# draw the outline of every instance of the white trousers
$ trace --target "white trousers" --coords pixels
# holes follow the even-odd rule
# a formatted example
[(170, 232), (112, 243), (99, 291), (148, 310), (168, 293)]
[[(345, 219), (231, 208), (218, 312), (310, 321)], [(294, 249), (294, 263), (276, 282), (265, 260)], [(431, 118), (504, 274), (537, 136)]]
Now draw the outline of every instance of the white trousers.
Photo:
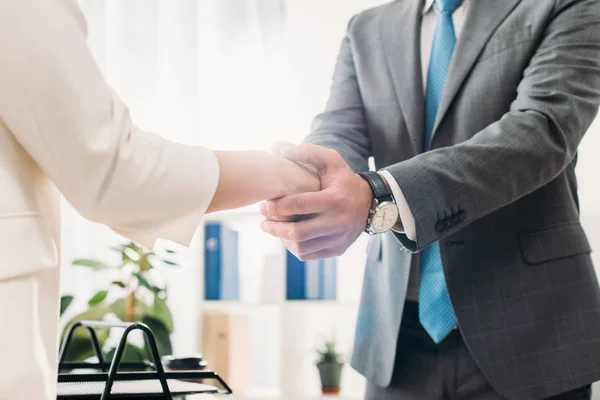
[(59, 296), (59, 272), (57, 268), (0, 282), (0, 400), (56, 400), (57, 360), (57, 339)]

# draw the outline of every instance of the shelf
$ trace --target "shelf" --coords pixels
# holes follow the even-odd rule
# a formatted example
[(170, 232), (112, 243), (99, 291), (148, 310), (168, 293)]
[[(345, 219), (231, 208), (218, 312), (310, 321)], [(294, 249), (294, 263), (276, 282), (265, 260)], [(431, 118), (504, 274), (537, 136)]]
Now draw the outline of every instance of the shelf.
[(265, 308), (280, 307), (283, 303), (255, 303), (247, 302), (231, 301), (209, 300), (204, 300), (201, 302), (201, 306), (208, 308), (212, 307), (217, 308)]
[(208, 300), (201, 300), (201, 306), (209, 307), (213, 306), (217, 308), (258, 308), (281, 307), (303, 307), (326, 306), (333, 306), (357, 308), (360, 304), (356, 303), (346, 302), (341, 302), (333, 300), (291, 300), (269, 303), (259, 303), (236, 301)]

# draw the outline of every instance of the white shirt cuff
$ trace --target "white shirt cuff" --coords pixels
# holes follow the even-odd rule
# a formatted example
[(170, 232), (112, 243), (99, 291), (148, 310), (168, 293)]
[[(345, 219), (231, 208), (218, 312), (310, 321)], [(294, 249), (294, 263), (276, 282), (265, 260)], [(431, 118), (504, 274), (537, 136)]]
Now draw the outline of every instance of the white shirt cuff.
[(389, 185), (399, 211), (401, 225), (401, 229), (393, 229), (399, 233), (403, 233), (411, 240), (416, 242), (416, 228), (414, 216), (411, 211), (403, 193), (394, 177), (389, 171), (382, 170), (378, 172), (385, 178)]

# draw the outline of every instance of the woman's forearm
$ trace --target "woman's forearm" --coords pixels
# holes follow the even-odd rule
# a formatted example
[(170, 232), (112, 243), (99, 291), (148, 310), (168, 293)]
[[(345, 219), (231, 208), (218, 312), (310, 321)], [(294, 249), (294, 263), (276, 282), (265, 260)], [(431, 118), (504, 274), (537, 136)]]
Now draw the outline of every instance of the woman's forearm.
[(215, 194), (207, 212), (212, 212), (237, 208), (256, 203), (265, 200), (279, 198), (284, 196), (303, 192), (320, 190), (320, 181), (315, 173), (284, 158), (267, 152), (255, 151), (239, 152), (215, 151), (219, 166), (219, 183)]

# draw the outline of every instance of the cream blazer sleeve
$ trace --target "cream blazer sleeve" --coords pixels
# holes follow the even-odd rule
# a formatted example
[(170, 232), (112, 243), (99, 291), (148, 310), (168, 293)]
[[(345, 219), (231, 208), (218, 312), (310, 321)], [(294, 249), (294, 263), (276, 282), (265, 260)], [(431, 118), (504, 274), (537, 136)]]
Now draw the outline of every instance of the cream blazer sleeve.
[(2, 118), (21, 145), (57, 186), (72, 205), (86, 218), (105, 224), (148, 247), (152, 247), (156, 238), (165, 238), (185, 245), (189, 243), (214, 194), (218, 180), (218, 164), (213, 153), (206, 148), (181, 145), (140, 129), (132, 122), (126, 106), (104, 80), (87, 46), (85, 21), (76, 0), (2, 0), (0, 4), (0, 73), (0, 96), (2, 100)]

